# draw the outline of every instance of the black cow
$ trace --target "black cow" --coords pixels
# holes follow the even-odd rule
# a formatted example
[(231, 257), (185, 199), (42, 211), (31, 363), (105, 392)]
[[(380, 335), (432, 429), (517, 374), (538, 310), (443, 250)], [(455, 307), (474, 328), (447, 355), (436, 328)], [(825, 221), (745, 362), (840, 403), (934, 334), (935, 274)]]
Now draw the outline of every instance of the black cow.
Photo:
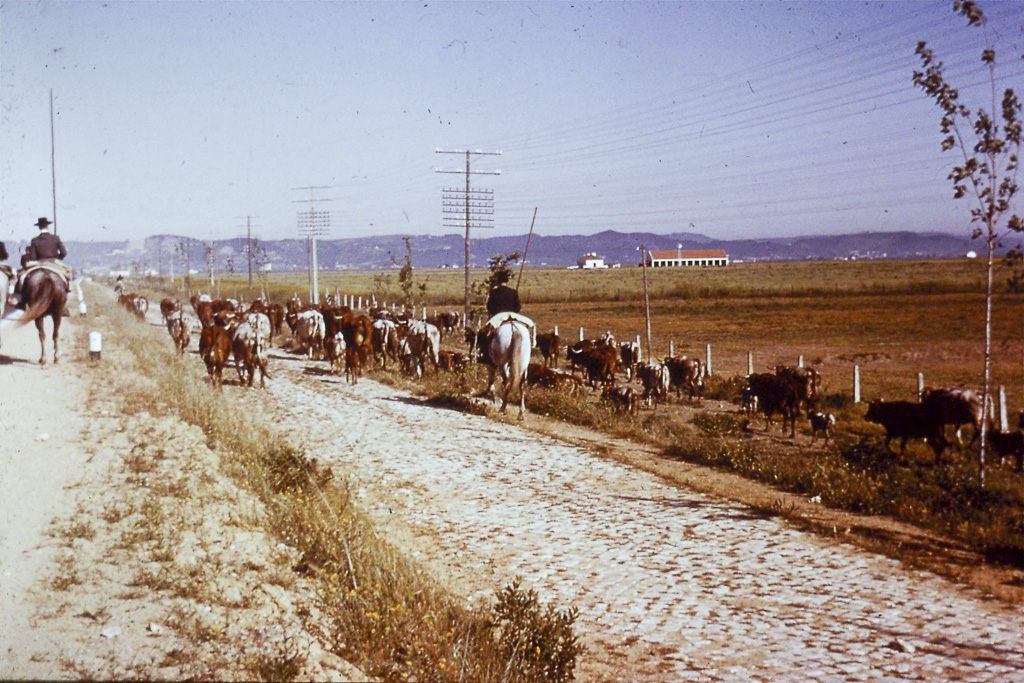
[(905, 401), (889, 401), (875, 400), (870, 402), (865, 420), (879, 424), (886, 430), (885, 447), (891, 451), (890, 444), (895, 437), (901, 439), (900, 455), (904, 454), (907, 440), (911, 438), (921, 438), (933, 449), (937, 457), (941, 456), (947, 444), (943, 431), (943, 421), (933, 408), (927, 405)]
[(785, 431), (786, 423), (790, 424), (790, 437), (795, 437), (795, 421), (799, 406), (799, 397), (796, 388), (792, 382), (773, 374), (753, 374), (747, 377), (747, 386), (744, 390), (745, 400), (752, 399), (756, 400), (757, 409), (765, 415), (766, 422), (765, 431), (771, 426), (773, 415), (782, 414), (782, 430)]

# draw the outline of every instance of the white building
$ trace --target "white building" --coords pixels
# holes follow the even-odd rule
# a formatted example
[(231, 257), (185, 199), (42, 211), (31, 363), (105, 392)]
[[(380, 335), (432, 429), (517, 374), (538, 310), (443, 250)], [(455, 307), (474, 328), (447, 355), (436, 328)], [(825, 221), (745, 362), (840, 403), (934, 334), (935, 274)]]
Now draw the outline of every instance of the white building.
[(722, 249), (700, 250), (686, 250), (678, 249), (671, 251), (649, 251), (648, 264), (652, 267), (684, 267), (688, 266), (709, 267), (720, 267), (729, 265), (729, 257)]
[(604, 269), (608, 267), (605, 263), (603, 257), (599, 257), (594, 253), (589, 253), (577, 259), (577, 268), (584, 269)]

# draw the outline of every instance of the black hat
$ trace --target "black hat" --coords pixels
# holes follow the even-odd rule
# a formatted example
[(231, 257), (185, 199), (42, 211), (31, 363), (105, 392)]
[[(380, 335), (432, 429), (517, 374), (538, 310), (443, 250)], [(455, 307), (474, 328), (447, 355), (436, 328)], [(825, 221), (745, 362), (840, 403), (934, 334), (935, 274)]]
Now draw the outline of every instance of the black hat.
[(51, 223), (48, 218), (44, 217), (40, 217), (35, 225), (42, 229), (48, 227)]
[(497, 272), (496, 276), (496, 280), (500, 283), (507, 283), (510, 279), (510, 275), (508, 271), (502, 270)]

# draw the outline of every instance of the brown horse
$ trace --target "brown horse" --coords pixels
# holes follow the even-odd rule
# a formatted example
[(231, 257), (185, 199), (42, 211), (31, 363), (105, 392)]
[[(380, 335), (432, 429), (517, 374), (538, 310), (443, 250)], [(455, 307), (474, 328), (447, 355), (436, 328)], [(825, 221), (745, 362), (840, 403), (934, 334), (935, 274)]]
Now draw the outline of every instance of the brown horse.
[(46, 316), (51, 317), (53, 322), (52, 338), (54, 347), (53, 362), (58, 363), (59, 356), (58, 334), (67, 299), (67, 291), (61, 277), (50, 270), (42, 268), (29, 272), (22, 286), (22, 298), (26, 302), (25, 314), (18, 322), (19, 326), (35, 321), (39, 336), (41, 347), (40, 365), (46, 365), (44, 320)]

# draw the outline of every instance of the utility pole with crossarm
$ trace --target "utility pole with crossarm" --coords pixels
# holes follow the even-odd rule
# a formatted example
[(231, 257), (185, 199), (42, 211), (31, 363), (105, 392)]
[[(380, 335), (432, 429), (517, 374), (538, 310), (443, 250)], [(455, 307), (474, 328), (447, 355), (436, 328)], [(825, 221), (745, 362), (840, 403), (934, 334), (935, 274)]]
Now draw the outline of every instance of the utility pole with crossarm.
[(483, 171), (471, 170), (471, 155), (500, 155), (501, 151), (491, 152), (463, 150), (443, 150), (437, 149), (436, 154), (465, 154), (465, 170), (436, 170), (440, 173), (465, 174), (465, 189), (453, 188), (443, 188), (443, 217), (445, 227), (456, 227), (464, 222), (465, 230), (465, 287), (464, 320), (468, 323), (471, 312), (470, 289), (470, 228), (493, 228), (493, 190), (471, 189), (470, 180), (471, 175), (500, 175), (501, 171)]

